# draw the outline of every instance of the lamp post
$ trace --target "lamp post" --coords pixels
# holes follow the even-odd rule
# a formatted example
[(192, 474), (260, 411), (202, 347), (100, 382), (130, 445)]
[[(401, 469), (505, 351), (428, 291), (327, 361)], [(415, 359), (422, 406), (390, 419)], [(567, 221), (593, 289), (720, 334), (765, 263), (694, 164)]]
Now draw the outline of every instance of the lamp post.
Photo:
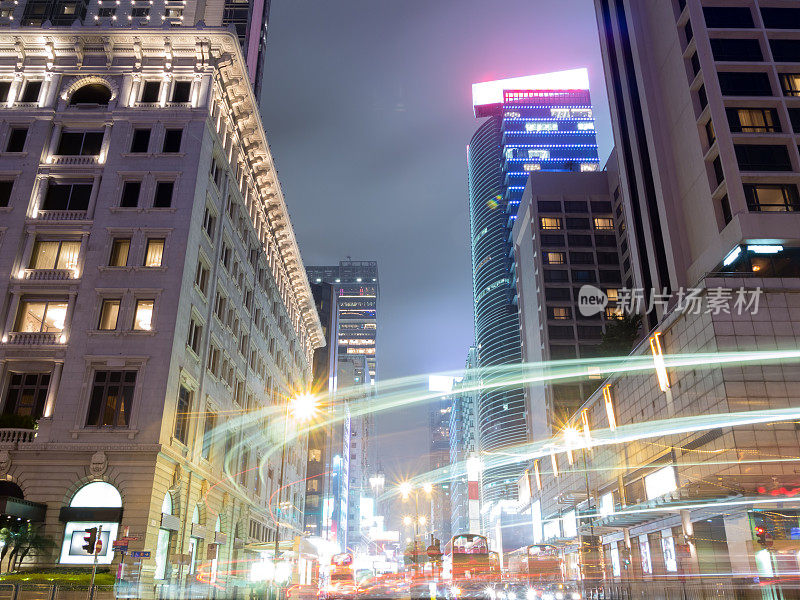
[[(404, 502), (413, 494), (415, 507), (414, 526), (414, 564), (416, 569), (418, 550), (418, 524), (423, 526), (427, 523), (425, 517), (421, 517), (419, 513), (419, 493), (420, 489), (414, 487), (408, 482), (400, 482), (398, 489)], [(422, 491), (430, 498), (433, 491), (433, 486), (429, 482), (422, 485)], [(406, 522), (407, 516), (403, 521)]]
[[(273, 560), (273, 581), (277, 585), (277, 572), (281, 521), (280, 523), (282, 499), (282, 491), (284, 484), (286, 449), (288, 437), (288, 428), (291, 414), (293, 413), (295, 420), (299, 423), (310, 421), (318, 409), (316, 398), (311, 394), (305, 393), (287, 398), (284, 422), (284, 428), (283, 443), (281, 449), (281, 456), (276, 505), (278, 509), (278, 518), (276, 522), (276, 527)], [(276, 587), (276, 591), (280, 588)]]

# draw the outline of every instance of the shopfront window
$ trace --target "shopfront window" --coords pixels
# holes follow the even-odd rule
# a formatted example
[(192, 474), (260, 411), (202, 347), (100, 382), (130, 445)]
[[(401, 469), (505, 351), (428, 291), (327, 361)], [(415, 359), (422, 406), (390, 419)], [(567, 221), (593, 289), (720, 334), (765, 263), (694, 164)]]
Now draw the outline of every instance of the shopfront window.
[(81, 518), (91, 517), (94, 512), (99, 517), (95, 520), (70, 521), (66, 522), (59, 564), (90, 565), (94, 562), (93, 556), (84, 550), (86, 530), (92, 528), (99, 528), (99, 539), (102, 544), (102, 550), (97, 556), (97, 564), (110, 564), (115, 556), (111, 546), (117, 535), (118, 523), (106, 520), (110, 509), (121, 509), (123, 505), (120, 493), (114, 486), (106, 482), (96, 481), (86, 485), (79, 489), (70, 502), (68, 509), (64, 509), (67, 514), (73, 513), (72, 509), (82, 509), (75, 515)]

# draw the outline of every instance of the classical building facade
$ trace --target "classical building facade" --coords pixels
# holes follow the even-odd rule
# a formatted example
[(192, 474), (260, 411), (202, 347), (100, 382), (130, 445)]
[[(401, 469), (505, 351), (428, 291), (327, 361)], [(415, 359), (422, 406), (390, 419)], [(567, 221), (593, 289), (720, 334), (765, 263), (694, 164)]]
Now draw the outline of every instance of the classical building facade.
[[(230, 582), (237, 559), (260, 560), (277, 527), (269, 503), (278, 485), (280, 445), (288, 440), (284, 481), (301, 480), (306, 468), (306, 445), (282, 425), (287, 400), (309, 383), (311, 356), (324, 338), (236, 36), (220, 29), (125, 30), (75, 26), (69, 29), (21, 30), (0, 34), (0, 188), (0, 372), (3, 414), (17, 416), (17, 424), (37, 422), (37, 430), (5, 429), (0, 434), (0, 464), (8, 496), (18, 496), (5, 510), (44, 524), (43, 532), (58, 541), (59, 551), (37, 559), (64, 565), (92, 562), (75, 543), (86, 527), (102, 526), (105, 535), (101, 564), (113, 561), (110, 543), (124, 526), (133, 538), (128, 549), (152, 552), (136, 569), (143, 588), (200, 572), (204, 581)], [(281, 512), (281, 539), (288, 540), (302, 529), (303, 486), (288, 486), (281, 497), (290, 508)]]

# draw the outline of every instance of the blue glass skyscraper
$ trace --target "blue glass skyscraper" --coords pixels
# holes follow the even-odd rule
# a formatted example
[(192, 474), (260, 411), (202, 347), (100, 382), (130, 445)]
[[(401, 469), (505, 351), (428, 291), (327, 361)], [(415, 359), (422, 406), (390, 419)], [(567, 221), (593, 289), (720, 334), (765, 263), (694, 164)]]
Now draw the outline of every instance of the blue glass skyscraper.
[[(468, 149), (468, 161), (476, 343), (479, 351), (478, 364), (483, 382), (490, 382), (494, 375), (485, 368), (521, 364), (520, 328), (516, 304), (511, 241), (509, 235), (529, 173), (533, 171), (595, 171), (600, 167), (586, 69), (568, 71), (481, 83), (473, 85), (473, 102), (476, 118), (486, 118), (473, 136)], [(478, 429), (481, 451), (490, 453), (524, 443), (528, 440), (522, 387), (504, 387), (481, 392), (478, 401)], [(483, 474), (482, 495), (484, 507), (499, 506), (502, 501), (516, 498), (516, 483), (523, 465), (489, 469)]]

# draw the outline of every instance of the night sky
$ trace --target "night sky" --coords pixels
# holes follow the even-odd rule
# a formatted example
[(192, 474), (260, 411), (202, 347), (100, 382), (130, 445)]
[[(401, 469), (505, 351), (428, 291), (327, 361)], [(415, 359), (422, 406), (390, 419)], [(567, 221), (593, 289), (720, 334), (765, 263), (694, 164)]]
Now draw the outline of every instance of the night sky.
[[(468, 217), (466, 145), (478, 124), (471, 109), (471, 83), (579, 67), (589, 68), (602, 162), (611, 149), (611, 133), (592, 0), (272, 0), (262, 115), (305, 264), (335, 264), (342, 259), (379, 261), (381, 293), (378, 357), (380, 379), (462, 368), (473, 337), (472, 292)], [(379, 420), (382, 463), (390, 478), (416, 468), (407, 460), (418, 455), (427, 435), (427, 410), (421, 409)]]

